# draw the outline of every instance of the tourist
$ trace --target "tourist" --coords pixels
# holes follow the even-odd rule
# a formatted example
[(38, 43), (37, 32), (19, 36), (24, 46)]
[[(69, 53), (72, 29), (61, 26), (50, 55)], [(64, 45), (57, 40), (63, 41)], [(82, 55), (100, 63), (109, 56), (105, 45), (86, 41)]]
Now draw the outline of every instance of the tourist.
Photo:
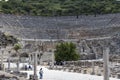
[(30, 64), (28, 68), (30, 69), (28, 70), (32, 70), (32, 66)]
[(27, 70), (27, 65), (25, 65), (25, 70)]
[(41, 80), (43, 77), (43, 72), (42, 67), (39, 72), (40, 78)]

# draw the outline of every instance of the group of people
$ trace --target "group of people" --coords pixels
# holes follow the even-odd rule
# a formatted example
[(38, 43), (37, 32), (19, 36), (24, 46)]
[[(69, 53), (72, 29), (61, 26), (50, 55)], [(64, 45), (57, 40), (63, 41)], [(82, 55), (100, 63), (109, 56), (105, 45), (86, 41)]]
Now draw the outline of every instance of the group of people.
[(29, 66), (25, 65), (25, 70), (32, 70), (32, 66), (30, 64)]

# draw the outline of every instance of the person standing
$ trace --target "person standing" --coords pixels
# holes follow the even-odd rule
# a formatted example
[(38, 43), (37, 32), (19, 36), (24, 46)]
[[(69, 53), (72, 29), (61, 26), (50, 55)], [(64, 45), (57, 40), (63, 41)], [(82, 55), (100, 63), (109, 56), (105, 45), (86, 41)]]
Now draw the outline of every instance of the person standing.
[(42, 67), (39, 72), (40, 78), (41, 79), (43, 79), (43, 72)]

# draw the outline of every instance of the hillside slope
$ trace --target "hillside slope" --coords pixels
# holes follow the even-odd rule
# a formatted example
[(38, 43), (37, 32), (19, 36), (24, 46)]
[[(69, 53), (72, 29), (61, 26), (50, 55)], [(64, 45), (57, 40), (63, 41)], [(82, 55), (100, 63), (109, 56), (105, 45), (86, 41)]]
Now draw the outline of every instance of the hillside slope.
[(102, 14), (115, 13), (119, 13), (120, 11), (120, 7), (119, 2), (118, 2), (115, 0), (10, 0), (6, 2), (2, 1), (0, 3), (0, 12), (8, 14), (12, 14), (21, 15), (21, 14), (28, 15), (49, 16), (64, 16), (62, 15), (66, 16), (71, 15), (77, 16), (83, 14), (87, 15), (90, 14), (94, 14), (96, 16), (98, 14)]

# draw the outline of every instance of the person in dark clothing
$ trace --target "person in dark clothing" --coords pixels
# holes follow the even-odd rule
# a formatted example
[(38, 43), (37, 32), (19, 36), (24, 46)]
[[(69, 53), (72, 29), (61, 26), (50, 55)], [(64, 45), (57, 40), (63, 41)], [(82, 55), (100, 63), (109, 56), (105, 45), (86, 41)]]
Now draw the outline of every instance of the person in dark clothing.
[(43, 72), (42, 67), (39, 72), (40, 78), (41, 79), (43, 79)]
[(30, 69), (28, 70), (32, 70), (32, 68), (30, 64), (28, 68)]
[(27, 65), (25, 65), (25, 70), (27, 70)]

